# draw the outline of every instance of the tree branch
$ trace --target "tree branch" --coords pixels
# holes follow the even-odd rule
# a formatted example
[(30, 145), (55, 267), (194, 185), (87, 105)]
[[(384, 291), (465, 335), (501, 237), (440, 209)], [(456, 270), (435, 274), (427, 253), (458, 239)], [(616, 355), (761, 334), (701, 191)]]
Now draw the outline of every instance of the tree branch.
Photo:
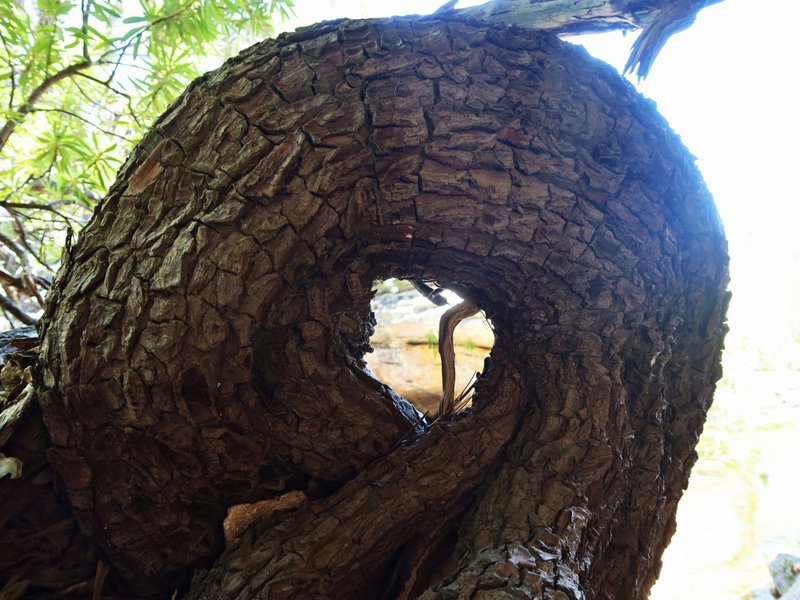
[(24, 249), (20, 247), (17, 243), (0, 232), (0, 242), (8, 248), (13, 254), (17, 256), (24, 270), (28, 268), (28, 256)]
[(19, 321), (26, 325), (32, 325), (36, 323), (37, 319), (29, 315), (22, 309), (15, 304), (8, 298), (4, 295), (0, 293), (0, 306), (6, 311), (14, 316)]
[(75, 219), (68, 216), (62, 213), (51, 205), (34, 202), (9, 202), (4, 200), (0, 202), (0, 207), (4, 208), (9, 211), (18, 210), (42, 210), (54, 213), (63, 220), (68, 226), (70, 222), (80, 222)]
[[(32, 277), (26, 274), (20, 277), (13, 274), (1, 267), (0, 268), (0, 281), (6, 286), (12, 287), (23, 292), (27, 295), (37, 286), (43, 289), (49, 289), (51, 282), (45, 278), (40, 276), (36, 276)], [(34, 294), (40, 302), (40, 306), (43, 302), (37, 288)]]
[[(573, 35), (606, 31), (643, 28), (644, 32), (636, 42), (625, 71), (637, 70), (640, 78), (644, 78), (658, 53), (672, 34), (690, 25), (700, 10), (722, 0), (657, 0), (643, 1), (631, 0), (624, 2), (612, 0), (495, 0), (476, 6), (458, 9), (458, 12), (485, 20), (519, 25), (542, 30), (558, 35)], [(446, 4), (441, 11), (453, 10)]]
[(82, 25), (81, 30), (83, 35), (83, 39), (82, 50), (83, 56), (86, 61), (90, 61), (89, 53), (88, 48), (88, 24), (89, 16), (87, 2), (84, 0), (81, 1)]
[(19, 289), (25, 289), (25, 285), (23, 280), (21, 277), (17, 277), (0, 267), (0, 281), (1, 281), (10, 286)]
[(121, 90), (114, 88), (111, 84), (110, 79), (102, 80), (99, 78), (87, 74), (87, 73), (80, 72), (75, 74), (104, 87), (115, 94), (125, 98), (130, 101), (131, 99), (131, 95)]
[[(130, 46), (130, 41), (121, 47), (113, 46), (101, 55), (96, 61), (86, 57), (82, 61), (75, 63), (44, 79), (33, 91), (24, 103), (17, 109), (16, 114), (9, 119), (0, 130), (0, 152), (4, 148), (9, 138), (19, 124), (23, 121), (25, 116), (33, 111), (35, 105), (50, 88), (59, 82), (82, 72), (91, 67), (102, 63), (106, 58), (119, 52), (124, 53)], [(194, 2), (190, 1), (176, 12), (157, 19), (145, 27), (131, 39), (139, 38), (156, 26), (169, 21), (188, 11)], [(103, 84), (113, 92), (128, 97), (127, 95), (111, 87), (110, 81)], [(104, 83), (97, 79), (92, 78), (99, 83)]]
[(8, 104), (9, 111), (13, 108), (14, 99), (16, 91), (16, 81), (14, 65), (11, 59), (13, 55), (8, 45), (8, 41), (0, 30), (0, 39), (5, 49), (8, 58), (6, 61), (9, 67), (10, 89)]
[(19, 124), (23, 121), (25, 116), (33, 111), (34, 106), (49, 89), (60, 81), (69, 78), (94, 65), (93, 61), (83, 61), (73, 64), (45, 79), (36, 87), (27, 99), (24, 104), (17, 109), (17, 114), (10, 118), (0, 130), (0, 150), (3, 149), (9, 138)]
[[(44, 258), (38, 254), (34, 248), (30, 244), (27, 239), (25, 229), (19, 219), (18, 215), (14, 212), (9, 213), (14, 221), (13, 227), (18, 236), (23, 248), (43, 267), (49, 271), (54, 272), (53, 266), (48, 264)], [(30, 269), (26, 267), (25, 273), (27, 276)]]

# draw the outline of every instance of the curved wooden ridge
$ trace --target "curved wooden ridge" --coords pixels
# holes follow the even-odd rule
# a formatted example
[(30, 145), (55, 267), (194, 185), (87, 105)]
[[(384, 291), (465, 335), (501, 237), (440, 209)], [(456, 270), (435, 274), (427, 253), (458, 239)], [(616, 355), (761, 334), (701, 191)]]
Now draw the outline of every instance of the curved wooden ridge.
[[(726, 245), (717, 213), (690, 156), (650, 104), (609, 69), (552, 36), (450, 16), (326, 23), (257, 45), (192, 84), (137, 146), (98, 212), (70, 253), (49, 297), (45, 321), (40, 399), (50, 440), (48, 455), (63, 481), (83, 532), (99, 547), (112, 568), (111, 584), (143, 594), (167, 594), (198, 566), (214, 567), (194, 580), (191, 597), (268, 598), (469, 597), (484, 586), (546, 597), (639, 598), (656, 578), (719, 371), (727, 275)], [(371, 282), (387, 276), (437, 280), (487, 312), (498, 334), (489, 369), (478, 382), (472, 408), (428, 428), (409, 404), (362, 370), (372, 326), (369, 304)], [(222, 521), (230, 505), (278, 496), (299, 489), (309, 498), (302, 506), (255, 526), (223, 554)]]

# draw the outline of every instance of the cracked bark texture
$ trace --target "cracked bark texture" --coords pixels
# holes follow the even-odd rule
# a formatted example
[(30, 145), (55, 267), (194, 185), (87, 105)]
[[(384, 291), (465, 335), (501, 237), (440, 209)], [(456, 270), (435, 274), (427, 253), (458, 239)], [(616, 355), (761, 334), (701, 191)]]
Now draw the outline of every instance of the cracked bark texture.
[[(661, 554), (673, 531), (675, 511), (696, 455), (694, 450), (718, 378), (728, 275), (725, 239), (715, 208), (690, 155), (656, 112), (611, 70), (550, 35), (449, 15), (426, 18), (329, 22), (258, 44), (192, 84), (143, 139), (66, 260), (50, 295), (44, 323), (39, 400), (51, 442), (47, 457), (62, 478), (81, 529), (111, 565), (113, 586), (127, 593), (166, 597), (196, 569), (189, 598), (642, 598), (658, 575)], [(369, 303), (371, 281), (390, 276), (436, 279), (482, 307), (495, 325), (496, 343), (470, 409), (429, 426), (404, 399), (363, 370), (372, 324)], [(278, 496), (301, 489), (308, 501), (256, 524), (223, 552), (222, 521), (230, 505)]]

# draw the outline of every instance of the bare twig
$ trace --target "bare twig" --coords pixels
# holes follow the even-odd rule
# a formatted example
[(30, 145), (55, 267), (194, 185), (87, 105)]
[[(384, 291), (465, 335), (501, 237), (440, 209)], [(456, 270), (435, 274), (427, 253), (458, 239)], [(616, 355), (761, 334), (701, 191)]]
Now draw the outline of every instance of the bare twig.
[(26, 325), (31, 325), (35, 324), (37, 320), (33, 317), (26, 313), (23, 309), (19, 307), (3, 294), (0, 294), (0, 307), (15, 317), (19, 321)]
[(81, 0), (81, 10), (82, 22), (81, 31), (83, 35), (82, 53), (85, 61), (90, 61), (90, 58), (88, 48), (88, 21), (89, 19), (88, 4), (87, 0)]
[(87, 74), (87, 73), (80, 72), (75, 74), (80, 76), (104, 87), (115, 94), (125, 98), (129, 101), (131, 100), (131, 95), (121, 90), (116, 88), (107, 80), (105, 81), (101, 79)]
[(10, 58), (15, 55), (13, 54), (10, 49), (6, 38), (0, 30), (0, 38), (7, 54), (8, 58), (7, 63), (9, 67), (10, 77), (10, 90), (8, 104), (9, 110), (12, 110), (14, 102), (16, 90), (16, 81), (14, 65)]
[(24, 270), (28, 268), (28, 255), (25, 250), (10, 238), (1, 233), (0, 234), (0, 242), (8, 248), (13, 254), (17, 256)]
[(92, 599), (93, 600), (101, 600), (102, 596), (102, 588), (110, 570), (107, 564), (102, 559), (98, 560), (94, 581)]
[[(13, 227), (23, 248), (43, 267), (49, 271), (54, 272), (52, 266), (46, 263), (39, 254), (30, 244), (27, 239), (25, 229), (22, 225), (17, 214), (13, 212), (9, 213), (14, 221), (14, 225)], [(25, 268), (26, 275), (30, 270), (29, 268)]]
[[(67, 224), (71, 221), (76, 222), (78, 221), (62, 213), (51, 205), (34, 202), (9, 202), (4, 200), (0, 202), (0, 207), (4, 208), (11, 213), (16, 210), (42, 210), (54, 213)], [(56, 203), (62, 203), (60, 201)]]
[(4, 269), (0, 268), (0, 281), (9, 286), (14, 287), (18, 289), (24, 289), (25, 284), (21, 278), (15, 276)]
[(55, 112), (67, 115), (77, 119), (93, 127), (103, 133), (120, 139), (129, 143), (133, 141), (131, 139), (112, 131), (105, 129), (88, 119), (74, 112), (65, 109), (52, 107), (54, 108), (37, 108), (30, 112)]
[(453, 404), (453, 412), (459, 412), (467, 407), (472, 398), (473, 394), (472, 393), (477, 383), (477, 380), (480, 375), (480, 372), (475, 372), (460, 393), (455, 398)]

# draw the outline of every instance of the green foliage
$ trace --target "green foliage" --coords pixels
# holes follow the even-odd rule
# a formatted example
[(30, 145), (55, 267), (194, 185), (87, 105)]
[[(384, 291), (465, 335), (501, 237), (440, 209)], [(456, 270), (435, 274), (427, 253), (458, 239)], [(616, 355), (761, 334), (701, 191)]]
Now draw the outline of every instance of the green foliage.
[[(293, 0), (8, 0), (0, 3), (0, 286), (0, 309), (17, 323), (39, 311), (42, 293), (58, 264), (67, 232), (79, 229), (85, 223), (135, 141), (191, 80), (245, 44), (272, 34), (271, 21), (276, 14), (288, 16)], [(9, 301), (23, 314), (9, 312)]]
[(438, 336), (434, 333), (430, 331), (429, 330), (426, 334), (427, 344), (429, 348), (438, 347)]

